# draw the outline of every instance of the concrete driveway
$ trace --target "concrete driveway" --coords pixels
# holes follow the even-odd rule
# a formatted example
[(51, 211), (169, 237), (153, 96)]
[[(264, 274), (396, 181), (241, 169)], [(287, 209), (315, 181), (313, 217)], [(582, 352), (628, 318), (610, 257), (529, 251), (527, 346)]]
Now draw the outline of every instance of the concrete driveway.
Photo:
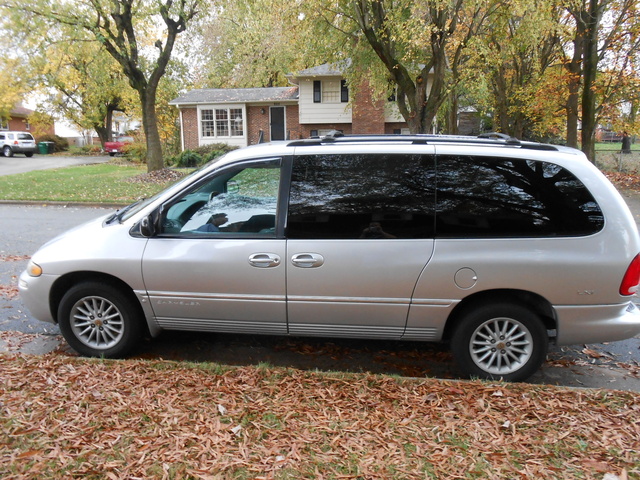
[(12, 157), (5, 157), (0, 154), (0, 176), (24, 173), (35, 170), (41, 170), (59, 168), (77, 165), (101, 163), (108, 162), (110, 158), (108, 155), (92, 156), (79, 156), (49, 155), (42, 155), (36, 154), (30, 158), (26, 157), (22, 154), (16, 154)]

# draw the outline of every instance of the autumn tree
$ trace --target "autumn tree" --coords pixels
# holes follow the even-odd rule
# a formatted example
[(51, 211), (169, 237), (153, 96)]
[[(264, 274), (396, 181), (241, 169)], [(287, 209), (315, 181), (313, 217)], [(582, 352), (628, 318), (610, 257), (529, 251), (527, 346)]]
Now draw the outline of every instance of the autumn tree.
[(54, 0), (37, 0), (27, 6), (19, 0), (4, 0), (3, 5), (5, 10), (38, 16), (55, 25), (59, 23), (81, 29), (91, 34), (120, 66), (130, 85), (137, 93), (142, 115), (142, 122), (147, 144), (147, 163), (149, 172), (164, 167), (160, 138), (157, 125), (156, 102), (159, 82), (165, 73), (178, 37), (197, 14), (200, 0), (164, 0), (156, 2), (149, 0), (72, 0), (61, 3)]
[(0, 119), (4, 118), (8, 118), (11, 111), (24, 97), (28, 90), (27, 86), (22, 79), (22, 62), (20, 59), (0, 56), (0, 75), (2, 78), (2, 87), (0, 90)]
[(188, 53), (191, 61), (202, 68), (195, 83), (211, 88), (239, 88), (285, 86), (288, 82), (285, 74), (308, 67), (304, 60), (312, 49), (309, 35), (304, 31), (308, 26), (300, 16), (300, 8), (294, 3), (277, 0), (221, 0), (210, 6), (210, 10), (187, 35), (191, 37), (197, 35), (196, 41), (200, 47)]
[(581, 120), (582, 130), (581, 135), (582, 149), (591, 161), (595, 160), (595, 133), (602, 113), (627, 85), (631, 81), (637, 76), (637, 53), (640, 46), (638, 30), (640, 26), (640, 20), (637, 2), (633, 0), (572, 0), (565, 5), (569, 16), (569, 22), (573, 27), (570, 43), (572, 55), (564, 62), (571, 75), (571, 81), (567, 107), (567, 142), (574, 147), (577, 143), (578, 120)]
[[(427, 2), (415, 2), (411, 0), (340, 0), (336, 2), (314, 2), (307, 4), (307, 14), (321, 25), (325, 25), (325, 32), (330, 31), (349, 39), (342, 50), (344, 57), (349, 57), (351, 61), (352, 86), (356, 86), (359, 80), (366, 79), (375, 82), (374, 89), (379, 90), (390, 83), (397, 87), (396, 96), (398, 107), (413, 133), (424, 133), (429, 132), (438, 111), (458, 79), (451, 75), (453, 62), (461, 61), (467, 57), (455, 53), (456, 48), (463, 49), (487, 18), (487, 2), (482, 1), (444, 0), (434, 0)], [(377, 64), (371, 62), (374, 57)]]
[(548, 71), (560, 58), (558, 27), (559, 9), (549, 0), (536, 0), (532, 2), (523, 2), (516, 0), (507, 0), (496, 5), (491, 17), (491, 25), (475, 44), (477, 54), (471, 67), (477, 72), (484, 71), (487, 75), (476, 76), (471, 82), (486, 81), (490, 89), (494, 115), (494, 129), (521, 139), (527, 134), (535, 133), (544, 137), (546, 127), (542, 119), (551, 120), (557, 117), (560, 103), (553, 102), (559, 97), (549, 95), (553, 91), (548, 84)]
[(47, 100), (53, 110), (83, 130), (94, 130), (99, 136), (101, 143), (112, 140), (112, 119), (115, 111), (132, 113), (135, 103), (134, 92), (129, 86), (123, 73), (110, 55), (96, 42), (84, 42), (61, 43), (55, 42), (43, 46), (41, 55), (33, 67), (38, 73), (38, 77), (43, 88), (48, 93)]

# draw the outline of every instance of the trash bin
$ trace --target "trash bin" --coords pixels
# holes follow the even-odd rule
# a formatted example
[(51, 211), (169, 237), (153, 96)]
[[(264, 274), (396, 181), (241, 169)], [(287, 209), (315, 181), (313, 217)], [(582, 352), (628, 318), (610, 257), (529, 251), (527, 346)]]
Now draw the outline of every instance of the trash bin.
[(47, 153), (51, 154), (54, 153), (55, 143), (50, 141), (45, 141), (41, 143), (43, 143), (46, 144), (47, 148)]
[(37, 144), (38, 150), (38, 152), (41, 154), (49, 154), (47, 142), (40, 142)]

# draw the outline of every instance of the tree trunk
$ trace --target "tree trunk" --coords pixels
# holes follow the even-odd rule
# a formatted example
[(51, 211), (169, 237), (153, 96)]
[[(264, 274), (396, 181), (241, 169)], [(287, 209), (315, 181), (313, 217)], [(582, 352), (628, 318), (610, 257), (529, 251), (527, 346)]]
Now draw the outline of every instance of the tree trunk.
[(580, 102), (580, 93), (582, 74), (582, 64), (584, 52), (586, 28), (584, 11), (578, 11), (573, 13), (576, 23), (576, 28), (575, 37), (573, 41), (574, 52), (571, 61), (565, 65), (569, 75), (569, 80), (568, 85), (569, 93), (566, 106), (567, 122), (567, 130), (566, 135), (567, 145), (574, 148), (578, 148), (578, 130)]
[(154, 88), (149, 87), (140, 93), (141, 104), (144, 106), (143, 111), (143, 129), (145, 134), (147, 149), (147, 168), (149, 172), (161, 170), (164, 166), (161, 143), (157, 123), (157, 118), (155, 104), (156, 96)]
[(584, 47), (583, 64), (583, 73), (584, 85), (582, 95), (582, 150), (591, 162), (595, 164), (595, 134), (597, 123), (596, 94), (593, 89), (596, 80), (598, 61), (598, 33), (601, 16), (598, 0), (590, 0), (588, 14)]
[(453, 91), (450, 95), (450, 103), (448, 115), (448, 122), (446, 133), (453, 135), (457, 135), (459, 133), (458, 124), (458, 95)]

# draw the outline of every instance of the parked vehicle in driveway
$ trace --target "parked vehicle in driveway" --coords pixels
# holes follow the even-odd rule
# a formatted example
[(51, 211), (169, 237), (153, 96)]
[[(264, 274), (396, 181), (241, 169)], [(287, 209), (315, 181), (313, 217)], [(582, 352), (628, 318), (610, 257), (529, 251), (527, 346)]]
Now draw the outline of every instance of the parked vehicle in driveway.
[(258, 145), (230, 152), (152, 198), (86, 224), (49, 242), (34, 254), (18, 285), (25, 303), (37, 319), (58, 323), (68, 343), (82, 355), (112, 357), (128, 355), (143, 334), (172, 330), (449, 342), (457, 363), (470, 376), (518, 381), (531, 376), (545, 359), (548, 343), (572, 344), (622, 340), (640, 333), (640, 313), (631, 301), (640, 281), (640, 241), (633, 217), (617, 190), (578, 150), (509, 139), (433, 136), (335, 136)]
[(123, 154), (123, 148), (126, 144), (133, 143), (134, 141), (133, 137), (127, 136), (119, 136), (113, 141), (104, 143), (104, 149), (110, 156), (114, 156), (117, 154)]
[(37, 148), (34, 137), (29, 132), (9, 131), (0, 131), (0, 150), (5, 157), (11, 157), (16, 153), (21, 153), (28, 157), (32, 157), (37, 150)]

